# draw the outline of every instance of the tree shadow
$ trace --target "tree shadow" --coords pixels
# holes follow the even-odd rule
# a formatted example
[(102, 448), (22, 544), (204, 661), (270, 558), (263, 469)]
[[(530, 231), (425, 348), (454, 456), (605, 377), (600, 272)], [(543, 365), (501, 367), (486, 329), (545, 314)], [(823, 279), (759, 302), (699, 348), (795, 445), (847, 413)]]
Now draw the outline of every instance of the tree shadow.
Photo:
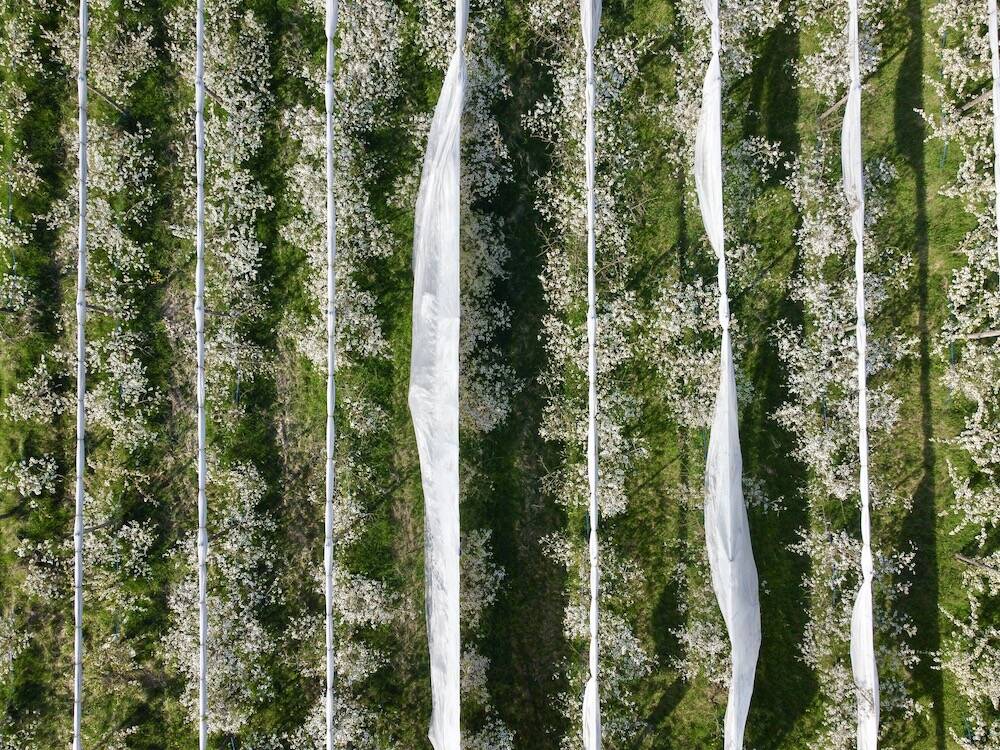
[[(915, 298), (917, 316), (920, 428), (920, 477), (912, 496), (912, 507), (901, 526), (899, 542), (901, 546), (912, 542), (916, 547), (914, 578), (921, 585), (913, 587), (904, 606), (917, 628), (917, 647), (926, 654), (937, 651), (942, 643), (938, 615), (939, 585), (936, 534), (936, 458), (934, 437), (933, 370), (931, 355), (930, 286), (928, 198), (925, 151), (926, 129), (923, 120), (915, 110), (924, 108), (924, 37), (923, 8), (920, 0), (907, 0), (902, 30), (905, 34), (903, 57), (895, 87), (894, 138), (900, 156), (912, 172), (913, 186), (913, 206), (904, 208), (913, 233), (908, 239), (917, 262)], [(944, 710), (944, 684), (942, 672), (936, 669), (930, 659), (924, 658), (914, 671), (914, 676), (921, 690), (931, 697), (936, 747), (943, 750), (947, 744)]]
[[(741, 431), (745, 475), (762, 481), (769, 498), (784, 498), (785, 509), (777, 512), (750, 511), (751, 532), (756, 541), (754, 552), (761, 583), (762, 644), (757, 669), (756, 686), (747, 726), (747, 745), (762, 748), (779, 748), (809, 706), (817, 690), (815, 678), (798, 655), (808, 618), (808, 601), (801, 584), (808, 571), (809, 560), (789, 552), (788, 545), (798, 540), (797, 530), (809, 524), (809, 512), (801, 493), (807, 481), (804, 467), (792, 457), (796, 438), (775, 424), (772, 414), (787, 397), (786, 373), (773, 340), (772, 329), (781, 320), (801, 325), (803, 313), (801, 306), (788, 300), (784, 285), (797, 272), (799, 261), (794, 234), (797, 217), (790, 204), (785, 211), (772, 209), (752, 227), (760, 249), (763, 271), (753, 285), (772, 285), (779, 291), (773, 294), (751, 289), (740, 290), (734, 307), (748, 333), (748, 348), (744, 356), (744, 375), (752, 381), (756, 397), (741, 409)], [(800, 52), (799, 32), (790, 24), (780, 26), (768, 35), (748, 83), (748, 107), (743, 120), (743, 136), (758, 135), (780, 144), (785, 154), (799, 154), (800, 92), (788, 62), (798, 59)]]
[[(661, 747), (669, 737), (670, 717), (691, 689), (691, 683), (672, 667), (672, 663), (682, 656), (682, 646), (675, 633), (686, 624), (687, 616), (677, 606), (683, 597), (681, 580), (675, 574), (668, 574), (658, 592), (650, 592), (650, 596), (655, 596), (656, 603), (651, 612), (651, 634), (654, 647), (653, 657), (661, 670), (667, 668), (667, 674), (654, 675), (655, 685), (656, 702), (647, 707), (643, 729), (635, 740), (634, 747)], [(673, 519), (672, 523), (662, 523), (683, 561), (683, 548), (689, 541), (688, 508), (671, 505), (677, 499), (660, 490), (658, 497), (650, 499), (650, 503), (659, 505), (659, 514), (664, 520)], [(677, 476), (674, 480), (680, 488), (690, 481), (689, 473), (690, 455), (694, 442), (687, 428), (675, 431)], [(662, 542), (662, 535), (649, 535)], [(663, 430), (673, 430), (665, 425)]]
[(496, 34), (508, 43), (493, 46), (515, 86), (511, 97), (500, 101), (496, 112), (512, 161), (513, 176), (487, 208), (501, 219), (511, 255), (507, 265), (509, 275), (497, 283), (496, 297), (513, 311), (509, 330), (497, 341), (523, 384), (506, 421), (481, 439), (480, 455), (473, 458), (482, 481), (491, 486), (465, 520), (492, 530), (493, 560), (506, 571), (498, 600), (483, 616), (481, 649), (490, 660), (489, 689), (497, 714), (514, 733), (518, 747), (554, 750), (568, 729), (557, 696), (568, 689), (558, 667), (571, 655), (563, 630), (567, 571), (546, 556), (541, 542), (547, 535), (567, 529), (565, 513), (542, 488), (545, 475), (562, 461), (555, 446), (544, 441), (539, 432), (546, 397), (537, 380), (547, 360), (540, 332), (546, 304), (540, 280), (546, 239), (535, 207), (537, 178), (548, 170), (550, 157), (544, 145), (530, 137), (521, 127), (522, 118), (552, 86), (540, 59), (545, 57), (525, 28), (524, 10), (511, 1)]

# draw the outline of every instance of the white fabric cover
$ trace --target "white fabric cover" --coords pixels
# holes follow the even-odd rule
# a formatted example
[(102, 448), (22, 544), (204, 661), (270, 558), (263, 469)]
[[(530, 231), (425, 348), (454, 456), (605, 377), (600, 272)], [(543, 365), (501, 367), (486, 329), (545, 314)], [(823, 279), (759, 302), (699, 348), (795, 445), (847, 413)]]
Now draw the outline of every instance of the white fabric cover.
[(450, 62), (431, 126), (416, 206), (413, 257), (414, 286), (411, 367), (409, 401), (418, 446), (425, 505), (425, 558), (426, 614), (431, 668), (432, 710), (429, 738), (435, 750), (460, 750), (460, 545), (458, 460), (460, 303), (459, 298), (461, 120), (466, 80), (464, 46), (469, 0), (456, 0), (456, 48)]
[(207, 579), (208, 536), (207, 531), (207, 476), (205, 386), (205, 208), (205, 148), (204, 105), (206, 93), (204, 78), (204, 0), (197, 0), (196, 18), (195, 123), (196, 147), (196, 283), (195, 307), (197, 371), (196, 382), (198, 450), (198, 568), (199, 590), (199, 750), (207, 750), (208, 741), (207, 648), (208, 634)]
[(595, 196), (595, 135), (594, 118), (595, 96), (594, 50), (599, 33), (602, 7), (601, 0), (580, 0), (581, 26), (586, 56), (586, 120), (585, 149), (587, 220), (588, 313), (587, 320), (588, 362), (588, 415), (587, 470), (589, 485), (589, 502), (588, 509), (590, 526), (589, 541), (590, 591), (589, 632), (590, 639), (588, 668), (589, 674), (584, 693), (582, 724), (584, 750), (601, 750), (601, 724), (599, 682), (599, 558), (598, 535), (599, 512), (598, 491), (597, 376), (597, 350)]
[(327, 750), (335, 750), (335, 709), (334, 692), (335, 670), (334, 575), (334, 526), (335, 454), (336, 436), (335, 423), (336, 315), (336, 214), (334, 184), (334, 136), (333, 127), (335, 51), (334, 42), (338, 13), (337, 0), (327, 0), (325, 24), (326, 42), (326, 67), (325, 90), (327, 241), (327, 403), (325, 477), (324, 595), (325, 607), (326, 693), (325, 699)]
[(85, 448), (86, 413), (86, 337), (85, 328), (87, 313), (87, 208), (89, 169), (88, 160), (88, 98), (87, 79), (89, 50), (88, 46), (89, 16), (87, 0), (81, 0), (79, 11), (79, 66), (77, 83), (78, 93), (79, 179), (78, 187), (78, 258), (76, 299), (77, 337), (77, 389), (75, 479), (74, 564), (74, 681), (73, 750), (82, 750), (81, 726), (83, 691), (83, 610), (84, 588), (84, 522), (86, 453)]
[(861, 125), (861, 82), (860, 78), (858, 0), (848, 0), (850, 13), (848, 27), (848, 50), (851, 78), (843, 125), (841, 151), (844, 190), (851, 210), (851, 228), (855, 244), (856, 302), (857, 376), (859, 392), (858, 418), (859, 422), (858, 446), (860, 463), (859, 487), (861, 504), (862, 563), (862, 583), (854, 604), (851, 627), (851, 660), (858, 701), (858, 750), (876, 750), (878, 742), (879, 706), (879, 684), (874, 652), (872, 586), (873, 564), (870, 543), (866, 362), (867, 336), (865, 314), (864, 234), (865, 204)]
[(1000, 263), (1000, 42), (998, 42), (998, 13), (997, 0), (988, 0), (988, 30), (991, 55), (992, 88), (993, 124), (995, 203), (995, 212), (997, 232), (997, 249), (998, 263)]
[(695, 180), (702, 217), (710, 243), (718, 258), (719, 312), (722, 336), (720, 378), (706, 464), (704, 513), (706, 540), (714, 590), (725, 621), (731, 645), (732, 671), (725, 722), (725, 750), (742, 750), (745, 725), (751, 699), (761, 636), (758, 582), (742, 488), (742, 462), (739, 436), (738, 409), (730, 331), (724, 228), (722, 172), (720, 38), (719, 4), (717, 0), (705, 0), (704, 6), (712, 25), (712, 56), (704, 80), (702, 108), (697, 131), (695, 155)]

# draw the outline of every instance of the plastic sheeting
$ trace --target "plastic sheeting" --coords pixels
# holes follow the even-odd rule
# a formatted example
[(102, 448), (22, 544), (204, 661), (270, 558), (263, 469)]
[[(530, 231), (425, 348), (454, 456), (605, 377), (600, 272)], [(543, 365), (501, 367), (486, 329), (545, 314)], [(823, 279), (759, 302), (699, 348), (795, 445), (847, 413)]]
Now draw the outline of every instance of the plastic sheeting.
[(205, 188), (205, 150), (204, 105), (206, 93), (204, 78), (204, 23), (205, 9), (204, 0), (197, 0), (196, 15), (195, 123), (196, 151), (196, 290), (195, 307), (197, 372), (196, 380), (198, 450), (197, 456), (198, 472), (198, 569), (199, 593), (199, 750), (207, 750), (208, 741), (207, 648), (208, 635), (207, 576), (208, 539), (207, 526), (207, 477), (205, 389)]
[(988, 0), (988, 29), (991, 54), (992, 89), (993, 125), (995, 202), (995, 211), (997, 234), (997, 250), (998, 264), (1000, 264), (1000, 42), (998, 42), (998, 13), (997, 0)]
[(413, 255), (414, 287), (411, 365), (409, 401), (418, 447), (425, 506), (425, 559), (426, 613), (431, 670), (432, 710), (429, 738), (435, 750), (460, 750), (460, 571), (459, 478), (458, 470), (460, 289), (459, 282), (460, 233), (461, 123), (466, 81), (464, 46), (468, 16), (468, 0), (456, 0), (456, 45), (432, 120), (416, 206)]
[(721, 74), (720, 70), (721, 34), (718, 0), (705, 0), (705, 10), (711, 21), (712, 55), (704, 81), (702, 108), (697, 131), (695, 157), (695, 178), (701, 213), (708, 237), (718, 261), (719, 319), (722, 329), (720, 378), (706, 464), (705, 489), (705, 532), (713, 586), (727, 629), (731, 645), (732, 671), (725, 722), (725, 750), (742, 750), (745, 725), (751, 699), (761, 636), (758, 582), (742, 488), (742, 462), (738, 423), (738, 409), (730, 331), (724, 230), (721, 125)]
[(588, 313), (587, 318), (588, 363), (588, 414), (587, 469), (589, 485), (589, 564), (590, 568), (589, 653), (589, 675), (584, 694), (582, 724), (584, 750), (601, 750), (601, 726), (599, 680), (599, 582), (600, 578), (598, 536), (599, 515), (598, 488), (599, 471), (598, 466), (597, 401), (597, 346), (595, 202), (595, 134), (594, 117), (595, 95), (594, 50), (599, 33), (602, 7), (601, 0), (580, 0), (581, 26), (586, 56), (586, 118), (585, 151), (587, 216)]
[(85, 447), (86, 415), (86, 379), (87, 375), (85, 326), (87, 314), (87, 233), (88, 213), (87, 208), (89, 175), (88, 154), (88, 54), (89, 12), (87, 0), (81, 0), (79, 11), (79, 66), (77, 83), (78, 93), (79, 178), (78, 187), (78, 260), (76, 297), (77, 339), (77, 395), (76, 418), (75, 495), (74, 546), (74, 677), (73, 750), (82, 750), (81, 726), (83, 693), (83, 655), (84, 551), (84, 524), (86, 452)]
[(854, 603), (851, 626), (851, 660), (858, 701), (858, 750), (876, 750), (878, 742), (879, 707), (879, 686), (874, 650), (872, 589), (873, 564), (870, 542), (870, 523), (868, 459), (866, 359), (867, 339), (865, 312), (864, 231), (865, 215), (864, 177), (861, 132), (861, 81), (860, 77), (858, 0), (849, 0), (848, 51), (850, 66), (850, 83), (843, 125), (841, 151), (844, 189), (851, 211), (851, 230), (855, 242), (857, 373), (859, 396), (858, 414), (859, 426), (858, 446), (860, 463), (859, 485), (861, 504), (862, 557), (862, 583)]
[(326, 750), (335, 750), (335, 708), (334, 693), (335, 671), (334, 574), (334, 513), (336, 432), (335, 428), (336, 310), (336, 217), (334, 171), (334, 97), (335, 37), (338, 12), (337, 0), (327, 0), (325, 24), (326, 42), (326, 66), (325, 89), (327, 242), (327, 406), (325, 472), (325, 514), (324, 569), (326, 678), (325, 710), (326, 714)]

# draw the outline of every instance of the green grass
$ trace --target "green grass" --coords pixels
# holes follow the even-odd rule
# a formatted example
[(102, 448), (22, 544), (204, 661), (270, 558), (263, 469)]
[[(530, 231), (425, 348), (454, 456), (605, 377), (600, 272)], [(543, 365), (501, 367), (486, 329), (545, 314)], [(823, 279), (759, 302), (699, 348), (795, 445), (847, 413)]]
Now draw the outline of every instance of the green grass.
[[(971, 223), (958, 205), (937, 193), (956, 171), (960, 155), (925, 142), (926, 130), (914, 109), (938, 106), (925, 77), (938, 75), (929, 0), (907, 0), (885, 34), (885, 63), (864, 88), (866, 154), (886, 156), (899, 170), (881, 239), (914, 255), (910, 291), (888, 319), (871, 322), (876, 333), (898, 326), (918, 342), (913, 357), (893, 377), (904, 415), (878, 462), (912, 504), (908, 512), (876, 520), (876, 536), (889, 544), (916, 544), (916, 577), (904, 607), (917, 626), (916, 645), (924, 657), (910, 684), (926, 710), (910, 722), (892, 724), (891, 744), (901, 750), (951, 750), (950, 729), (961, 733), (965, 707), (950, 677), (932, 667), (949, 626), (939, 610), (964, 608), (959, 553), (969, 538), (950, 535), (948, 459), (962, 460), (945, 441), (959, 429), (964, 406), (948, 398), (940, 382), (945, 364), (934, 339), (947, 315), (945, 291), (950, 272), (961, 262), (952, 249)], [(463, 525), (493, 529), (494, 556), (507, 575), (498, 604), (484, 616), (484, 653), (491, 658), (490, 689), (499, 715), (517, 732), (519, 749), (554, 750), (568, 728), (553, 698), (566, 687), (557, 663), (579, 656), (563, 634), (566, 574), (543, 555), (539, 539), (578, 521), (541, 492), (541, 478), (558, 465), (560, 453), (538, 436), (545, 395), (536, 380), (546, 361), (539, 335), (545, 304), (540, 283), (545, 237), (535, 206), (537, 177), (550, 168), (548, 150), (521, 131), (521, 118), (551, 86), (541, 62), (550, 52), (527, 31), (523, 1), (508, 0), (492, 47), (511, 75), (513, 94), (496, 112), (513, 159), (514, 179), (486, 209), (501, 216), (511, 251), (510, 272), (496, 294), (513, 309), (512, 326), (499, 344), (524, 383), (509, 420), (490, 435), (462, 435), (463, 470), (467, 477)], [(405, 89), (386, 128), (368, 135), (364, 146), (381, 167), (369, 189), (377, 213), (394, 231), (394, 255), (368, 269), (362, 285), (374, 293), (392, 352), (390, 362), (361, 362), (344, 371), (340, 398), (362, 390), (388, 412), (392, 429), (368, 454), (381, 491), (363, 499), (370, 516), (364, 538), (344, 556), (350, 568), (390, 582), (406, 612), (396, 627), (371, 633), (372, 642), (390, 655), (390, 664), (373, 678), (365, 700), (382, 711), (380, 729), (396, 748), (424, 748), (430, 702), (423, 605), (422, 499), (416, 453), (406, 405), (410, 344), (412, 211), (392, 206), (391, 188), (421, 155), (406, 132), (409, 115), (431, 111), (440, 82), (408, 36), (404, 55)], [(753, 238), (762, 248), (765, 277), (733, 298), (747, 343), (740, 366), (757, 394), (740, 415), (746, 472), (762, 478), (770, 495), (784, 497), (787, 511), (750, 516), (758, 567), (769, 592), (762, 598), (764, 635), (747, 745), (762, 750), (805, 750), (813, 747), (819, 708), (816, 680), (797, 655), (809, 607), (800, 584), (809, 563), (786, 549), (809, 519), (802, 492), (806, 471), (789, 457), (794, 441), (771, 416), (785, 397), (785, 375), (769, 333), (778, 320), (801, 321), (803, 313), (783, 292), (800, 263), (792, 234), (798, 220), (785, 189), (775, 180), (754, 212)], [(666, 417), (652, 377), (636, 371), (628, 384), (647, 406), (643, 423), (630, 426), (651, 448), (630, 484), (632, 510), (607, 530), (644, 573), (644, 597), (631, 617), (657, 668), (636, 687), (645, 727), (629, 750), (717, 747), (725, 697), (701, 679), (687, 685), (670, 665), (680, 648), (670, 631), (681, 624), (674, 568), (678, 540), (700, 541), (700, 514), (676, 506), (673, 492), (682, 482), (700, 482), (704, 434), (681, 431)], [(97, 738), (125, 717), (141, 726), (129, 748), (190, 747), (195, 735), (177, 703), (182, 685), (163, 669), (158, 637), (169, 627), (165, 595), (180, 574), (165, 558), (194, 523), (193, 458), (178, 450), (190, 444), (190, 420), (167, 405), (157, 418), (162, 440), (138, 460), (153, 478), (154, 509), (130, 495), (128, 518), (154, 517), (158, 524), (157, 563), (147, 587), (155, 606), (124, 635), (141, 653), (140, 689), (129, 705), (105, 705), (95, 695), (89, 730)], [(15, 593), (22, 577), (13, 554), (18, 539), (66, 539), (72, 505), (72, 420), (45, 427), (3, 431), (0, 465), (49, 450), (60, 454), (63, 479), (57, 495), (30, 511), (8, 496), (0, 507), (0, 590), (35, 631), (34, 642), (0, 692), (7, 714), (16, 719), (37, 709), (46, 723), (41, 746), (53, 746), (70, 721), (71, 608), (42, 608)], [(280, 636), (293, 614), (321, 606), (301, 574), (321, 561), (321, 516), (301, 504), (307, 479), (322, 475), (318, 452), (312, 475), (293, 476), (279, 448), (278, 427), (296, 429), (308, 446), (322, 446), (324, 375), (292, 356), (282, 379), (243, 390), (251, 415), (221, 446), (226, 459), (253, 460), (269, 483), (265, 506), (279, 517), (280, 574), (298, 598), (290, 611), (265, 612), (268, 627)], [(192, 395), (185, 362), (170, 346), (162, 320), (167, 297), (191, 298), (191, 249), (171, 236), (168, 224), (188, 208), (178, 204), (182, 175), (169, 144), (187, 136), (178, 114), (191, 93), (166, 61), (141, 80), (126, 105), (130, 117), (152, 130), (159, 201), (138, 239), (151, 243), (161, 284), (144, 308), (150, 379), (181, 402)], [(279, 228), (294, 209), (284, 195), (289, 155), (278, 112), (307, 94), (282, 78), (280, 59), (291, 27), (299, 31), (314, 54), (322, 54), (319, 25), (305, 26), (294, 3), (253, 0), (270, 37), (276, 98), (264, 149), (251, 168), (278, 202), (257, 228), (267, 248), (262, 272), (271, 285), (266, 318), (254, 335), (276, 355), (275, 322), (309, 304), (301, 288), (306, 259), (280, 239)], [(630, 176), (629, 190), (642, 207), (633, 235), (635, 290), (647, 300), (666, 277), (712, 275), (699, 254), (701, 223), (682, 199), (685, 186), (666, 164), (658, 124), (637, 122), (642, 147), (651, 154), (644, 172)], [(815, 134), (820, 102), (797, 87), (786, 63), (808, 52), (811, 41), (786, 25), (763, 38), (753, 73), (734, 87), (734, 135), (764, 135), (795, 155)], [(58, 62), (47, 57), (48, 78), (29, 83), (33, 109), (21, 134), (45, 178), (40, 191), (13, 206), (19, 219), (40, 213), (73, 188), (60, 129), (75, 116), (73, 95)], [(25, 376), (41, 353), (70, 334), (54, 325), (73, 280), (59, 274), (52, 233), (38, 224), (30, 253), (17, 259), (42, 292), (42, 310), (29, 337), (0, 340), (0, 398)], [(667, 0), (628, 0), (605, 7), (605, 31), (658, 34), (655, 50), (644, 62), (639, 89), (650, 98), (671, 96), (672, 70), (662, 51), (673, 35), (674, 5)], [(301, 721), (319, 687), (276, 658), (272, 674), (278, 689), (250, 723), (262, 734), (289, 730)], [(166, 42), (163, 14), (177, 2), (150, 2), (136, 18), (154, 25), (159, 52)], [(114, 613), (88, 610), (95, 633), (113, 627)], [(95, 103), (95, 117), (113, 117), (107, 107)], [(54, 14), (41, 19), (51, 29), (63, 22)], [(417, 9), (406, 3), (412, 34)]]

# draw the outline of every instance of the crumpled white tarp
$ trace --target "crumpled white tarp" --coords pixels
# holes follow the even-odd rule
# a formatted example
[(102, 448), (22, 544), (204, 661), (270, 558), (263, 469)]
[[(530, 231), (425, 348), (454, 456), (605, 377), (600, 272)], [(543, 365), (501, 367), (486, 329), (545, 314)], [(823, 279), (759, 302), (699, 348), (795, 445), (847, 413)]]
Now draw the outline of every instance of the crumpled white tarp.
[(695, 179), (701, 212), (710, 243), (717, 256), (720, 293), (719, 318), (723, 333), (722, 338), (720, 378), (706, 464), (705, 489), (705, 532), (713, 586), (727, 629), (731, 645), (732, 671), (725, 722), (725, 750), (742, 750), (745, 725), (751, 699), (761, 636), (758, 582), (742, 488), (742, 460), (739, 436), (738, 409), (729, 321), (723, 204), (721, 118), (720, 25), (718, 0), (705, 0), (704, 6), (712, 25), (712, 57), (704, 80), (702, 108), (697, 131), (695, 155)]
[(997, 232), (997, 247), (998, 263), (1000, 263), (1000, 42), (998, 42), (998, 13), (997, 0), (988, 0), (988, 30), (991, 55), (992, 88), (993, 124), (995, 203), (995, 212)]
[(426, 614), (431, 668), (432, 710), (429, 738), (435, 750), (460, 750), (460, 606), (459, 441), (459, 335), (460, 331), (459, 270), (460, 236), (460, 166), (461, 122), (466, 80), (464, 45), (468, 15), (468, 0), (456, 0), (456, 45), (432, 120), (416, 207), (413, 256), (414, 286), (411, 364), (409, 402), (418, 446), (425, 505), (425, 558)]
[(598, 536), (599, 509), (598, 496), (598, 480), (597, 389), (597, 352), (595, 201), (595, 133), (594, 118), (595, 96), (594, 50), (599, 33), (602, 7), (601, 0), (580, 0), (581, 26), (586, 56), (586, 119), (585, 150), (587, 214), (588, 315), (587, 320), (588, 360), (588, 415), (587, 470), (589, 485), (589, 563), (590, 567), (589, 654), (589, 676), (585, 689), (582, 712), (584, 750), (601, 750), (601, 724), (599, 682), (599, 582), (600, 578)]
[(327, 236), (327, 407), (325, 473), (324, 585), (325, 611), (326, 693), (325, 699), (327, 750), (335, 750), (335, 712), (334, 689), (335, 674), (334, 569), (334, 513), (336, 432), (335, 428), (336, 312), (336, 212), (334, 186), (334, 131), (333, 126), (335, 50), (334, 43), (338, 14), (337, 0), (327, 0), (325, 24), (326, 49), (325, 105)]
[(82, 750), (81, 728), (83, 692), (83, 656), (84, 552), (84, 524), (86, 452), (85, 447), (86, 415), (86, 335), (85, 328), (87, 313), (87, 208), (89, 175), (88, 162), (88, 97), (87, 80), (89, 56), (88, 34), (89, 30), (89, 12), (87, 0), (81, 0), (79, 11), (79, 66), (77, 83), (78, 93), (79, 178), (78, 187), (78, 258), (76, 300), (77, 334), (77, 395), (76, 418), (75, 494), (74, 549), (74, 677), (73, 750)]
[(851, 210), (851, 227), (855, 244), (857, 361), (859, 438), (861, 522), (862, 540), (862, 583), (854, 604), (851, 627), (851, 660), (858, 701), (858, 750), (876, 750), (878, 742), (879, 706), (879, 684), (874, 651), (872, 585), (873, 565), (870, 541), (866, 361), (867, 339), (865, 312), (864, 233), (865, 211), (864, 179), (861, 128), (861, 81), (860, 77), (858, 0), (849, 0), (848, 47), (851, 78), (843, 125), (841, 151), (844, 190)]

